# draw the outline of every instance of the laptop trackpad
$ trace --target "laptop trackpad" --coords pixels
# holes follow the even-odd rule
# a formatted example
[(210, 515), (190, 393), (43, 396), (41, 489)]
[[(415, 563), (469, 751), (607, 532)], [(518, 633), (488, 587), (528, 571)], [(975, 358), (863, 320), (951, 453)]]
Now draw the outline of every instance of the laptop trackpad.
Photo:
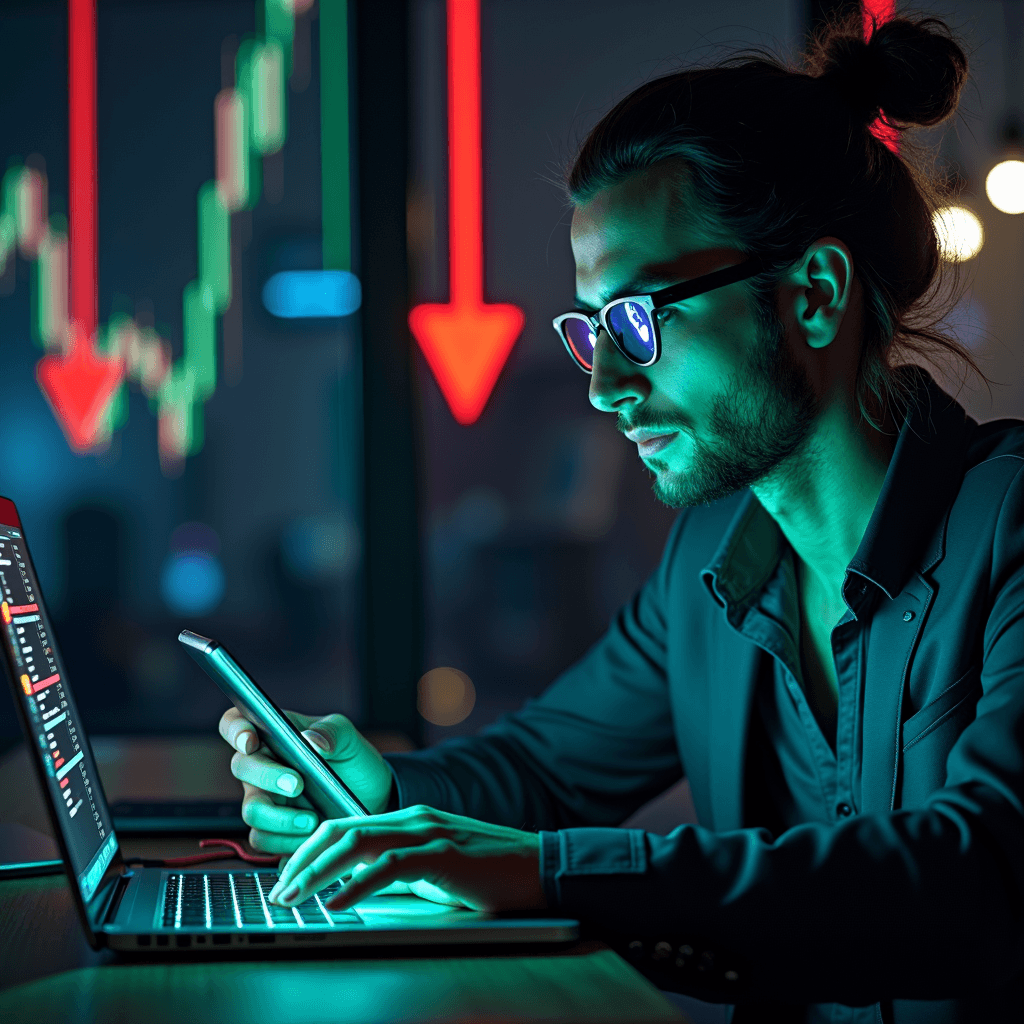
[(492, 915), (482, 912), (435, 903), (411, 894), (390, 894), (373, 896), (357, 904), (355, 908), (359, 916), (367, 927), (435, 927), (473, 920), (490, 919)]

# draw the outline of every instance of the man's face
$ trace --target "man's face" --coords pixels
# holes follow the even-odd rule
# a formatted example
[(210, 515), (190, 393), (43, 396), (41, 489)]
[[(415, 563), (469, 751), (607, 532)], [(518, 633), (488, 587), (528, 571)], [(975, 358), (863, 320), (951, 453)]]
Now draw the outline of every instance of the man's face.
[[(658, 311), (663, 354), (655, 365), (643, 368), (627, 360), (602, 330), (595, 349), (589, 399), (597, 409), (617, 413), (619, 429), (637, 443), (639, 455), (653, 475), (655, 495), (669, 506), (684, 507), (713, 501), (792, 467), (805, 446), (818, 404), (803, 369), (793, 361), (786, 330), (776, 310), (761, 310), (748, 282), (739, 282)], [(739, 262), (744, 256), (737, 246), (689, 212), (670, 183), (680, 166), (665, 163), (602, 191), (574, 212), (571, 237), (577, 270), (576, 281), (579, 308), (595, 311), (617, 296), (647, 293)]]

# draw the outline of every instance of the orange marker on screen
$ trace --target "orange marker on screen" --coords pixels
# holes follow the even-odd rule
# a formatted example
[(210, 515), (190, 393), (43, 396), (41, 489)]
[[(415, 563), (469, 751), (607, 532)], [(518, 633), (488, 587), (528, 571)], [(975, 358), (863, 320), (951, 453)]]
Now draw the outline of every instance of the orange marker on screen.
[[(33, 689), (28, 675), (24, 674), (20, 676), (20, 680), (23, 690), (26, 695), (32, 695)], [(6, 610), (6, 603), (4, 607)]]
[(11, 624), (12, 619), (8, 603), (7, 601), (3, 601), (0, 605), (0, 614), (2, 614), (3, 620), (6, 624)]

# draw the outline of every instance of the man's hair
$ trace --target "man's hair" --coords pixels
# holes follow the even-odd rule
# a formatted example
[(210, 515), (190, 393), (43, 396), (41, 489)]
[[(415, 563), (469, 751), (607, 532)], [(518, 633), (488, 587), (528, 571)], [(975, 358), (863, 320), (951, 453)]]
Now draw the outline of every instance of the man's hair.
[[(864, 338), (856, 395), (863, 415), (876, 426), (885, 407), (903, 408), (910, 392), (906, 356), (953, 356), (980, 373), (968, 350), (940, 329), (948, 304), (940, 300), (940, 257), (932, 216), (943, 201), (943, 189), (928, 173), (902, 133), (909, 126), (934, 126), (954, 114), (967, 74), (967, 58), (941, 20), (897, 18), (877, 26), (865, 43), (859, 16), (827, 26), (814, 38), (799, 70), (763, 54), (734, 57), (713, 66), (680, 71), (648, 82), (619, 102), (589, 133), (567, 176), (568, 197), (578, 206), (602, 190), (666, 160), (679, 160), (678, 194), (688, 212), (747, 251), (768, 257), (767, 272), (756, 279), (760, 302), (774, 305), (777, 280), (818, 237), (835, 236), (849, 246), (864, 293)], [(869, 128), (877, 117), (900, 142), (901, 156), (889, 149)]]

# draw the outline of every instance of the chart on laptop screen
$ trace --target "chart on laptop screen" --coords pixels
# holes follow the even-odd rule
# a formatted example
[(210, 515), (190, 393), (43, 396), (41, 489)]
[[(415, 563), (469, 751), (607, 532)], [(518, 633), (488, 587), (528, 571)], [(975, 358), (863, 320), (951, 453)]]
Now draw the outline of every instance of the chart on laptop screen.
[(64, 677), (64, 669), (39, 594), (36, 579), (21, 532), (12, 526), (0, 525), (0, 616), (11, 663), (46, 772), (51, 799), (85, 900), (93, 894), (116, 847), (109, 811), (100, 789), (95, 765), (81, 729), (78, 712)]

